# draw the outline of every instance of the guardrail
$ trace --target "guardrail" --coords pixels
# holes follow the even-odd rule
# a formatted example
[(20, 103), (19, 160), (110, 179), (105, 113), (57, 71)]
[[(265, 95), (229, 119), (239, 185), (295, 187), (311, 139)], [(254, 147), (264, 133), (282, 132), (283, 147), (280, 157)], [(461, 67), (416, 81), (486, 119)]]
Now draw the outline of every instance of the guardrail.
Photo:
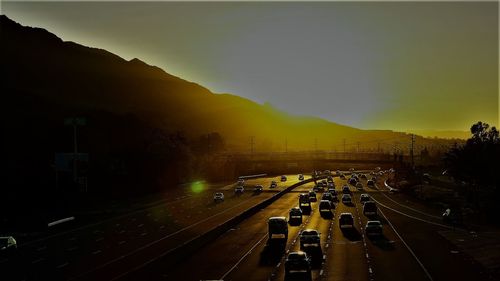
[[(299, 186), (314, 181), (312, 178), (301, 181), (290, 186), (269, 198), (255, 205), (232, 218), (216, 226), (207, 232), (197, 236), (166, 252), (160, 256), (151, 260), (146, 263), (131, 270), (123, 274), (119, 278), (113, 279), (128, 280), (148, 279), (147, 272), (152, 272), (147, 269), (154, 263), (159, 262), (166, 265), (174, 264), (190, 256), (197, 250), (211, 242), (240, 223), (274, 202), (290, 191)], [(133, 276), (141, 269), (141, 276)], [(316, 179), (326, 178), (325, 176), (321, 176)]]
[(248, 179), (255, 178), (264, 177), (268, 175), (266, 174), (259, 174), (255, 175), (251, 175), (243, 176), (238, 177), (238, 179)]

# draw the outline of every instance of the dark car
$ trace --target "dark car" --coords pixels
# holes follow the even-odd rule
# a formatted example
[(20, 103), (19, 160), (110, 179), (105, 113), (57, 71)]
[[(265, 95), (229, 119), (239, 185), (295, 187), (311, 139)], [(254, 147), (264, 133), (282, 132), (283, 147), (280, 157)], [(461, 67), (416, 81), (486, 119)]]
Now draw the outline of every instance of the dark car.
[(263, 186), (261, 185), (256, 185), (254, 188), (254, 192), (257, 193), (259, 193), (263, 191)]
[(352, 198), (350, 194), (343, 194), (341, 200), (343, 201), (341, 202), (347, 205), (352, 204)]
[(341, 213), (339, 217), (339, 226), (341, 229), (348, 228), (354, 228), (354, 218), (352, 214), (350, 213)]
[(321, 200), (319, 204), (319, 211), (321, 215), (331, 215), (331, 211), (334, 207), (335, 205), (329, 200), (323, 199), (325, 200)]
[(287, 177), (284, 175), (282, 175), (281, 178), (281, 182), (283, 182), (287, 181)]
[(342, 193), (345, 194), (351, 194), (351, 191), (347, 185), (344, 185), (342, 189)]
[(303, 193), (299, 195), (299, 207), (302, 211), (306, 212), (306, 213), (311, 211), (311, 205), (310, 198), (308, 193)]
[(377, 215), (377, 207), (375, 202), (373, 201), (368, 201), (363, 204), (363, 214), (367, 216), (373, 216)]
[(289, 224), (292, 225), (300, 225), (302, 222), (302, 211), (299, 207), (295, 207), (289, 210)]
[(376, 220), (377, 221), (368, 221), (365, 227), (365, 232), (367, 236), (380, 236), (383, 234), (382, 225), (380, 221)]
[(337, 195), (337, 193), (336, 189), (331, 187), (332, 188), (328, 188), (328, 192), (332, 194), (333, 195)]
[(285, 261), (285, 280), (289, 280), (297, 278), (297, 280), (311, 280), (311, 266), (310, 259), (306, 252), (300, 251), (295, 252), (290, 252), (287, 257)]
[(311, 191), (309, 193), (309, 200), (312, 202), (317, 202), (317, 198), (316, 193), (317, 192)]
[(372, 180), (368, 180), (367, 182), (367, 186), (373, 187), (374, 185), (375, 187), (375, 182)]
[(333, 183), (333, 177), (332, 176), (328, 176), (327, 181), (329, 183)]
[(352, 177), (348, 180), (348, 183), (352, 185), (356, 185), (357, 181), (356, 178)]
[(298, 176), (298, 180), (302, 181), (303, 179), (304, 181), (304, 175), (303, 174), (299, 174)]
[(370, 201), (370, 196), (367, 194), (361, 194), (360, 197), (360, 202), (362, 203), (366, 203), (364, 202)]
[(277, 182), (276, 181), (272, 181), (270, 185), (270, 188), (276, 188), (277, 186)]
[(303, 250), (308, 247), (320, 247), (320, 234), (317, 230), (313, 229), (306, 229), (300, 232), (300, 249)]
[(0, 237), (0, 252), (3, 253), (12, 252), (16, 250), (17, 248), (17, 243), (13, 236), (6, 236), (4, 237)]
[(321, 196), (321, 200), (327, 200), (332, 203), (333, 203), (333, 196), (330, 192), (326, 192)]

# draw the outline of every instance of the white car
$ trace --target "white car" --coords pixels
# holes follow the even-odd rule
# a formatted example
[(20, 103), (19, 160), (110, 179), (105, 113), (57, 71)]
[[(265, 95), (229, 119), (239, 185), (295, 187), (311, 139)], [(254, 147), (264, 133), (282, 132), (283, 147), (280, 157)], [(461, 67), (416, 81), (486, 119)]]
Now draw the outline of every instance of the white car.
[(214, 202), (223, 202), (224, 200), (224, 194), (222, 192), (218, 192), (214, 194)]
[(235, 189), (235, 193), (238, 194), (242, 194), (244, 191), (244, 187), (242, 186), (237, 186)]
[(5, 237), (0, 237), (0, 253), (12, 251), (15, 251), (17, 248), (17, 243), (13, 236), (7, 236)]

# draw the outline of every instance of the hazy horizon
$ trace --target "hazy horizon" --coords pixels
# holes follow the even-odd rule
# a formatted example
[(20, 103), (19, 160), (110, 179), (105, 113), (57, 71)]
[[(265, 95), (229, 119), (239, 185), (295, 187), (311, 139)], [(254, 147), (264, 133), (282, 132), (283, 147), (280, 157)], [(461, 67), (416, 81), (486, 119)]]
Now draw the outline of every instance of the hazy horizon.
[(469, 3), (459, 2), (435, 3), (361, 3), (357, 2), (303, 3), (187, 3), (165, 2), (146, 3), (50, 2), (6, 2), (2, 3), (2, 13), (21, 24), (44, 28), (65, 40), (107, 50), (129, 60), (136, 57), (173, 75), (199, 84), (219, 93), (230, 93), (261, 103), (269, 103), (280, 110), (293, 114), (319, 117), (333, 122), (358, 128), (403, 131), (457, 131), (466, 132), (475, 121), (484, 121), (494, 126), (498, 124), (498, 2)]

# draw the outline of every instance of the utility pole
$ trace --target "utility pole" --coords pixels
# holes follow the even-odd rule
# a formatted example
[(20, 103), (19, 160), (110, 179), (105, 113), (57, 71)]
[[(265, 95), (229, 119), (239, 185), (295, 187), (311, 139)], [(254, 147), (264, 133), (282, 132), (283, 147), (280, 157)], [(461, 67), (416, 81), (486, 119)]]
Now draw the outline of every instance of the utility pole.
[(254, 136), (251, 136), (250, 139), (250, 145), (251, 147), (250, 146), (251, 157), (253, 157), (254, 149)]
[(414, 134), (409, 135), (411, 136), (411, 141), (410, 154), (412, 167), (414, 168), (414, 148), (415, 138)]

